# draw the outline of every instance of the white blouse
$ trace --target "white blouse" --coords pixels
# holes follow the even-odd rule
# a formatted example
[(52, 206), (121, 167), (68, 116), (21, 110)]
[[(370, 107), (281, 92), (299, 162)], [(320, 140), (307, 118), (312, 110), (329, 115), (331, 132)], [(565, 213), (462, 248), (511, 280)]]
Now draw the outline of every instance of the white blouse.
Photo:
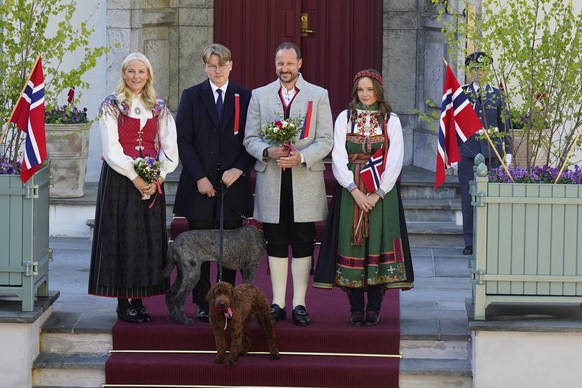
[[(135, 171), (132, 157), (124, 154), (122, 146), (119, 141), (118, 124), (117, 116), (104, 112), (99, 119), (99, 125), (102, 143), (103, 153), (103, 157), (109, 166), (119, 173), (125, 176), (131, 180), (135, 179), (138, 175)], [(179, 160), (178, 156), (177, 135), (176, 125), (172, 114), (168, 111), (165, 115), (165, 119), (159, 120), (158, 133), (158, 137), (160, 144), (159, 160), (162, 161), (162, 165), (160, 175), (165, 180), (167, 174), (175, 170), (178, 165)], [(148, 119), (153, 117), (152, 111), (146, 108), (140, 98), (135, 98), (132, 102), (129, 112), (129, 117), (140, 119), (140, 128), (144, 127)]]
[[(376, 192), (382, 197), (393, 188), (401, 172), (403, 163), (404, 151), (402, 129), (400, 121), (396, 114), (391, 113), (388, 125), (389, 147), (385, 164), (385, 169), (381, 176), (380, 189)], [(348, 169), (349, 160), (346, 145), (347, 134), (351, 129), (351, 120), (348, 122), (348, 110), (344, 110), (338, 116), (335, 122), (334, 131), (334, 146), (332, 152), (332, 170), (336, 179), (341, 186), (347, 189), (350, 185), (355, 186), (355, 182), (353, 172)], [(373, 134), (377, 135), (382, 133), (379, 128), (375, 128)]]

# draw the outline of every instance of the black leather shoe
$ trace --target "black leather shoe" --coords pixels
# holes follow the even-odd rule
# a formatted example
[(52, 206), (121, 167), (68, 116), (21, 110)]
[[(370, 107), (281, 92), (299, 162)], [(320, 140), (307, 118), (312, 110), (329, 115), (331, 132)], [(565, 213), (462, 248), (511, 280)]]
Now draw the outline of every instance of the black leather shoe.
[(472, 255), (473, 253), (473, 247), (471, 246), (466, 246), (463, 250), (463, 255)]
[(151, 316), (149, 313), (149, 312), (146, 307), (142, 305), (141, 307), (137, 308), (137, 310), (139, 314), (143, 318), (145, 322), (151, 322), (152, 320)]
[(286, 318), (286, 310), (278, 305), (276, 304), (271, 304), (270, 309), (270, 314), (271, 320), (276, 321), (285, 320)]
[(369, 310), (366, 314), (366, 323), (365, 321), (366, 326), (374, 326), (378, 324), (380, 319), (380, 315), (379, 312), (373, 310)]
[(129, 323), (135, 323), (139, 324), (145, 322), (143, 318), (138, 312), (135, 308), (131, 307), (124, 310), (122, 310), (118, 307), (116, 310), (118, 318)]
[(306, 311), (305, 307), (301, 305), (297, 305), (293, 310), (293, 321), (296, 325), (305, 326), (309, 324), (310, 323), (310, 319), (309, 315)]
[(365, 321), (364, 313), (362, 310), (358, 310), (351, 313), (351, 324), (354, 326), (360, 326), (364, 325)]
[(205, 308), (197, 307), (197, 319), (204, 322), (209, 322), (209, 312), (207, 308)]

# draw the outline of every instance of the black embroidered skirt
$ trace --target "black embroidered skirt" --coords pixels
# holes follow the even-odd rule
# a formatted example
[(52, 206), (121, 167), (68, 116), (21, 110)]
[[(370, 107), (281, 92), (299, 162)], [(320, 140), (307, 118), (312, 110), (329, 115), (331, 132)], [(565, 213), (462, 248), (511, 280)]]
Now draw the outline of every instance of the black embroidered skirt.
[(127, 298), (137, 298), (163, 294), (169, 287), (169, 279), (162, 278), (162, 270), (166, 267), (168, 242), (166, 230), (165, 199), (164, 194), (158, 194), (147, 200), (142, 200), (140, 193), (129, 179), (116, 172), (104, 161), (98, 190), (88, 290), (89, 294), (101, 296)]

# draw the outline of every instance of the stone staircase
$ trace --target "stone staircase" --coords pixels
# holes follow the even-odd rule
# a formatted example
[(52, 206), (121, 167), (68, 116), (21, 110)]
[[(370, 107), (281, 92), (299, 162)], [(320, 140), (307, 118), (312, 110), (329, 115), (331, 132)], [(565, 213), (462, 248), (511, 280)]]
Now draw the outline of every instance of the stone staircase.
[[(466, 259), (460, 253), (462, 246), (462, 230), (459, 224), (460, 203), (458, 199), (458, 185), (455, 177), (447, 177), (447, 181), (436, 194), (433, 189), (434, 173), (413, 167), (405, 167), (402, 180), (402, 193), (415, 265), (416, 289), (401, 293), (401, 350), (402, 354), (400, 384), (402, 388), (451, 387), (471, 387), (471, 347), (466, 314), (464, 308), (464, 299), (470, 296), (469, 272)], [(40, 341), (40, 353), (33, 365), (33, 387), (38, 388), (77, 387), (101, 387), (105, 379), (104, 367), (111, 344), (111, 327), (115, 320), (114, 315), (105, 323), (86, 324), (66, 323), (75, 319), (63, 308), (53, 313), (43, 326)], [(50, 201), (56, 218), (68, 217), (57, 213), (60, 206), (86, 215), (94, 212), (95, 186), (89, 185), (84, 199)], [(168, 178), (166, 186), (169, 218), (178, 177), (176, 173)], [(85, 220), (85, 227), (91, 229), (92, 215)], [(78, 237), (89, 237), (89, 232), (85, 231)], [(455, 269), (442, 270), (444, 264)], [(89, 248), (91, 242), (85, 242)]]

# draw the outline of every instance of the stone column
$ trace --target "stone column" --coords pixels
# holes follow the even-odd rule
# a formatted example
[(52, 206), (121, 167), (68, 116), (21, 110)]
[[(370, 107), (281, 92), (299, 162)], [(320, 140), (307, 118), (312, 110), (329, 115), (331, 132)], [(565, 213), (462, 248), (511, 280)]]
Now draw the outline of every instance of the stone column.
[(385, 89), (386, 97), (390, 102), (395, 113), (399, 115), (403, 128), (405, 150), (404, 165), (413, 164), (413, 138), (416, 119), (413, 113), (417, 96), (418, 73), (413, 70), (417, 68), (419, 11), (418, 9), (417, 0), (384, 0), (383, 9), (384, 14), (383, 31), (383, 73), (385, 81)]

